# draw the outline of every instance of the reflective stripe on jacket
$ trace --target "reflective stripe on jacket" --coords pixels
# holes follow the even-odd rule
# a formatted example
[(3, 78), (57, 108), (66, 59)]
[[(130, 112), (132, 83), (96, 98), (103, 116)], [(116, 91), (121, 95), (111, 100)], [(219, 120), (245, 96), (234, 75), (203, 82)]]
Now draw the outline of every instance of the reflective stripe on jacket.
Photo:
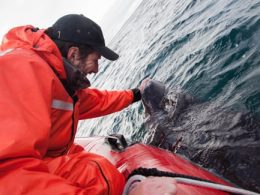
[[(81, 151), (79, 154), (69, 154), (68, 151), (73, 142), (76, 131), (78, 120), (101, 116), (121, 110), (131, 104), (133, 100), (133, 95), (131, 90), (119, 91), (100, 91), (96, 89), (85, 89), (78, 92), (79, 101), (75, 102), (68, 94), (60, 80), (66, 78), (61, 56), (56, 46), (42, 30), (34, 31), (32, 26), (25, 26), (12, 29), (4, 38), (0, 50), (0, 145), (0, 194), (84, 194), (91, 193), (104, 194), (104, 192), (111, 194), (120, 194), (124, 184), (123, 176), (115, 170), (97, 174), (96, 171), (102, 169), (114, 169), (112, 165), (101, 157), (92, 156)], [(109, 191), (106, 185), (100, 184), (99, 180), (92, 181), (91, 178), (104, 173), (108, 172), (109, 176), (115, 179), (113, 183), (111, 178), (107, 179), (110, 185)], [(90, 163), (83, 172), (81, 176), (76, 173), (66, 171), (81, 170), (76, 168), (79, 162), (89, 162), (91, 158), (96, 159), (100, 164)], [(72, 177), (65, 177), (72, 173)], [(93, 176), (87, 175), (90, 172)], [(92, 174), (90, 170), (95, 170)], [(84, 177), (89, 179), (84, 181)], [(85, 160), (86, 156), (89, 160)], [(65, 167), (63, 171), (61, 167)]]

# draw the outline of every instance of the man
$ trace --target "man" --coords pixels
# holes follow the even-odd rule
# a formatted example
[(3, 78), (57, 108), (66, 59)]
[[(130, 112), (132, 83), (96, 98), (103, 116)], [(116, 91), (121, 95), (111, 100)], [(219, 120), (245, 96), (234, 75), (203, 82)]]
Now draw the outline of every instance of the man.
[[(112, 61), (118, 58), (117, 54), (105, 46), (105, 43), (101, 29), (96, 23), (82, 15), (72, 14), (61, 17), (52, 27), (45, 30), (40, 30), (32, 26), (23, 26), (12, 29), (6, 34), (0, 48), (0, 163), (0, 194), (82, 194), (122, 194), (125, 182), (124, 178), (110, 162), (101, 156), (84, 152), (83, 148), (73, 144), (77, 128), (78, 120), (106, 115), (120, 110), (141, 99), (141, 93), (144, 88), (144, 81), (138, 89), (117, 91), (103, 91), (88, 88), (90, 83), (86, 76), (89, 74), (98, 72), (98, 61), (102, 56)], [(150, 188), (151, 192), (165, 192), (175, 194), (174, 182), (168, 178), (150, 178), (141, 182), (130, 191), (131, 195), (143, 193), (146, 187)], [(165, 185), (163, 191), (161, 189), (161, 185)], [(161, 183), (169, 181), (167, 185)], [(154, 191), (152, 186), (156, 187)]]
[(31, 26), (24, 26), (11, 29), (5, 36), (1, 45), (0, 64), (1, 68), (0, 75), (0, 130), (0, 194), (121, 194), (124, 186), (124, 178), (109, 161), (100, 156), (84, 152), (80, 146), (73, 146), (78, 120), (106, 115), (121, 110), (136, 101), (140, 100), (140, 93), (139, 89), (116, 91), (103, 91), (88, 88), (91, 82), (85, 77), (89, 74), (98, 72), (98, 61), (102, 56), (110, 60), (116, 60), (119, 56), (114, 52), (106, 47), (101, 28), (94, 22), (82, 15), (71, 14), (62, 17), (51, 27), (46, 30), (40, 30)]

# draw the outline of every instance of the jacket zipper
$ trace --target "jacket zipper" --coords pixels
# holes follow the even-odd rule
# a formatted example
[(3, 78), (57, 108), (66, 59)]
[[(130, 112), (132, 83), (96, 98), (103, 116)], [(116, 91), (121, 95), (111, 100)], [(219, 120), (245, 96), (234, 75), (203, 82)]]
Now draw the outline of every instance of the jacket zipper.
[(68, 153), (70, 150), (69, 148), (71, 147), (72, 143), (74, 140), (74, 131), (75, 133), (74, 127), (75, 121), (74, 117), (75, 111), (75, 106), (78, 100), (77, 96), (74, 96), (72, 97), (73, 101), (73, 106), (72, 119), (71, 134), (70, 140), (65, 149), (61, 154), (63, 154), (63, 155)]
[(75, 111), (75, 106), (78, 101), (78, 97), (76, 95), (72, 97), (73, 101), (73, 106), (72, 121), (72, 127), (71, 138), (71, 142), (72, 142), (74, 138), (74, 134), (76, 133), (73, 133), (77, 131), (74, 129), (75, 121), (75, 115), (74, 117)]
[[(99, 163), (93, 160), (89, 160), (95, 163), (99, 169), (101, 173), (103, 178), (105, 181), (107, 185), (108, 190), (107, 194), (109, 195), (110, 193), (110, 186), (108, 180), (105, 175)], [(75, 124), (74, 118), (74, 114), (75, 110), (73, 108), (72, 123), (72, 130), (71, 139), (73, 139), (74, 135), (74, 122)], [(77, 96), (73, 96), (73, 106), (75, 109), (75, 106), (78, 100), (78, 97)]]
[(109, 195), (110, 193), (110, 186), (108, 181), (101, 167), (98, 162), (97, 162), (93, 160), (89, 160), (95, 163), (98, 167), (103, 177), (103, 178), (105, 181), (107, 185), (108, 190), (107, 194)]

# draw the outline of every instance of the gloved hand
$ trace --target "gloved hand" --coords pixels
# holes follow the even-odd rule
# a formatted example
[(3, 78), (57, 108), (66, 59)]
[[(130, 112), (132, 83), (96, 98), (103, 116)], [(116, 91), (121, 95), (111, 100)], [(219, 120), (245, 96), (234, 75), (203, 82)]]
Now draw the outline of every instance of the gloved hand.
[(146, 86), (148, 85), (150, 81), (151, 81), (153, 80), (149, 78), (145, 78), (147, 79), (144, 79), (141, 83), (139, 87), (132, 89), (132, 90), (134, 96), (133, 101), (133, 103), (138, 101), (141, 100), (142, 95)]

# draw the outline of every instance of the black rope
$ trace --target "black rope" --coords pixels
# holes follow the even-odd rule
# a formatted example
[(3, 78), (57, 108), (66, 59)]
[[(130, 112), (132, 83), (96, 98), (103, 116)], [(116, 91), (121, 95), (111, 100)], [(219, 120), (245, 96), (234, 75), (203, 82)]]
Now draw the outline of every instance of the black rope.
[[(137, 169), (136, 169), (130, 174), (129, 175), (127, 179), (135, 175), (142, 175), (146, 177), (152, 176), (161, 177), (178, 177), (190, 179), (206, 182), (217, 184), (219, 184), (218, 183), (208, 180), (192, 176), (181, 174), (169, 172), (163, 171), (161, 171), (155, 168), (145, 168), (141, 167)], [(231, 195), (237, 195), (239, 194), (229, 192), (230, 194)]]
[(178, 177), (190, 179), (201, 181), (209, 182), (212, 183), (216, 183), (209, 180), (204, 179), (192, 176), (181, 174), (169, 172), (163, 171), (161, 171), (155, 168), (145, 168), (141, 167), (139, 168), (134, 170), (128, 177), (128, 179), (133, 176), (136, 175), (142, 175), (146, 177), (152, 176), (161, 177)]

